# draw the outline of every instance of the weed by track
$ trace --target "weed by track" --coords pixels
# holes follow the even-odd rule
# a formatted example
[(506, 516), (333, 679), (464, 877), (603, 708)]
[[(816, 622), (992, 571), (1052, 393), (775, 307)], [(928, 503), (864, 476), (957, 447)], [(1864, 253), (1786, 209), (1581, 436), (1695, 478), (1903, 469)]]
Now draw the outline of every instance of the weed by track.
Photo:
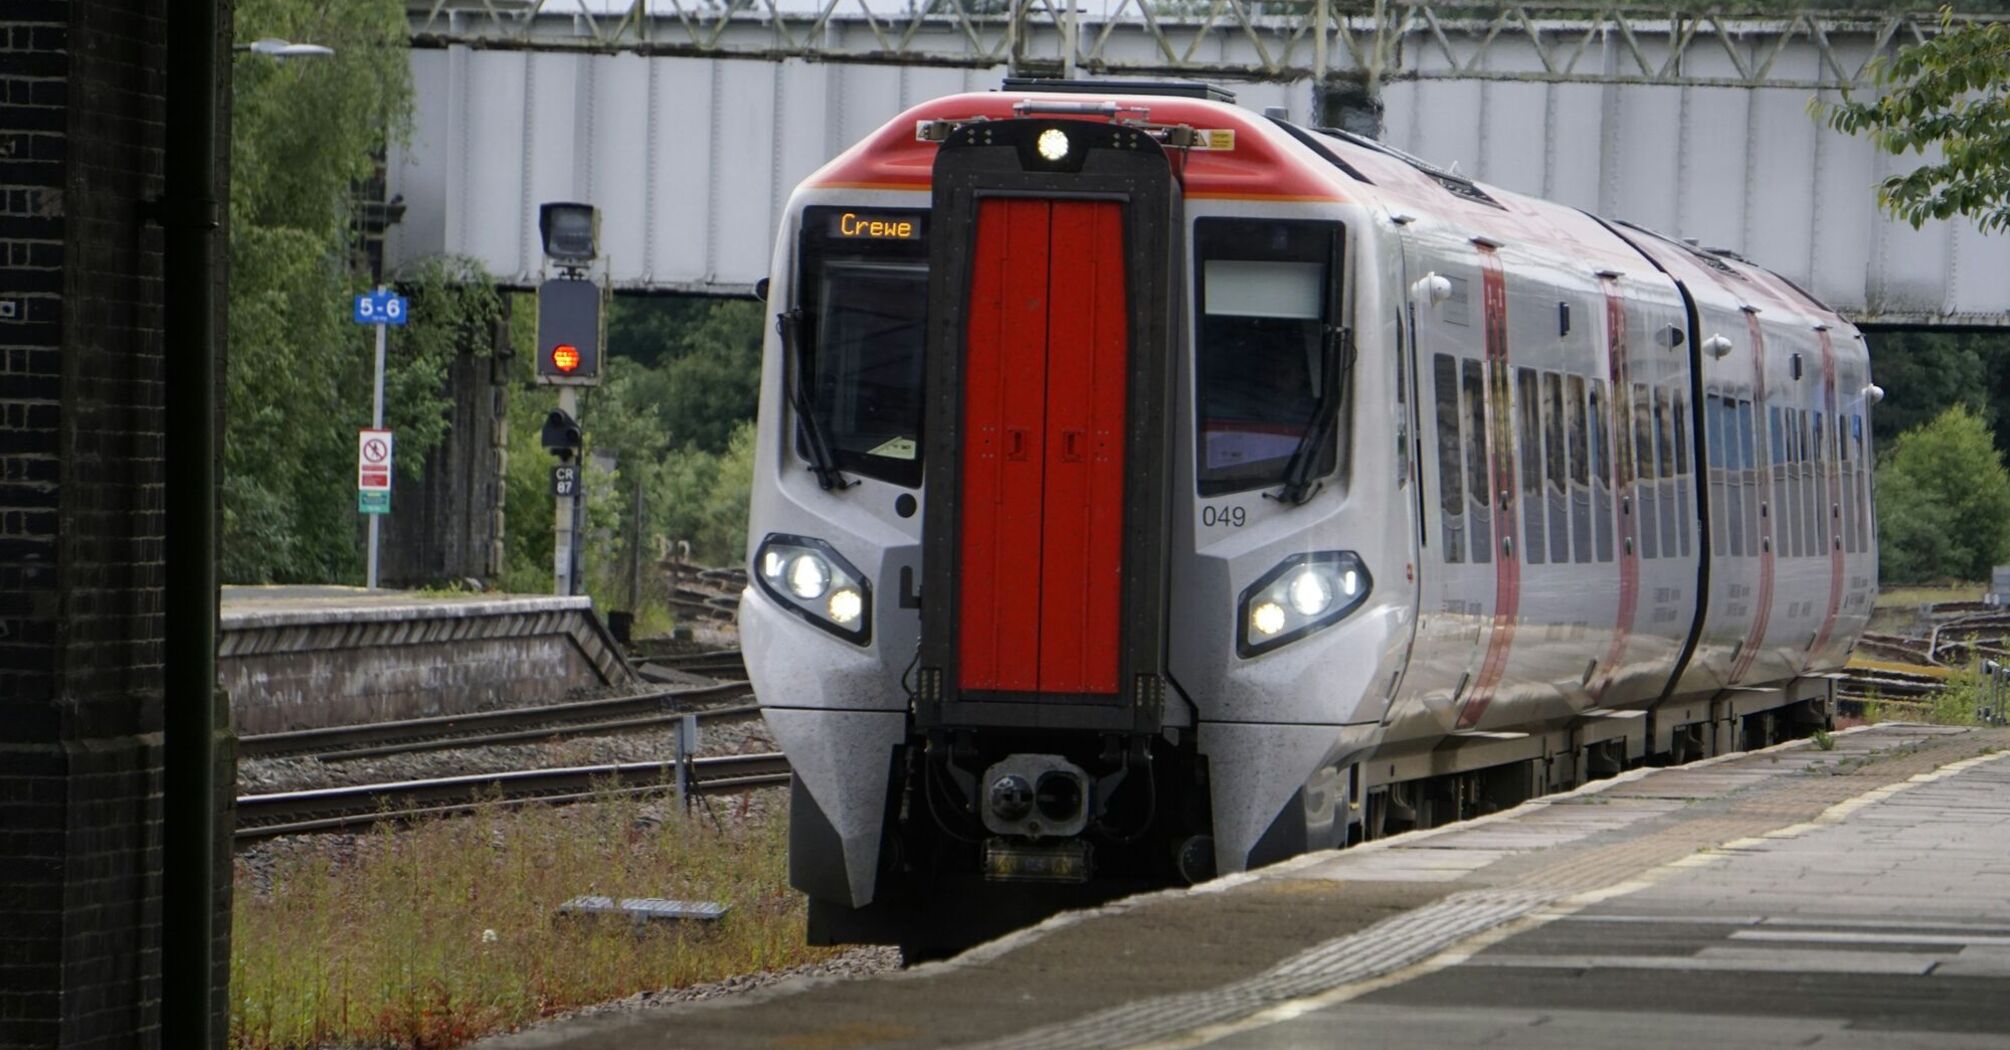
[[(400, 831), (379, 830), (338, 851), (311, 846), (266, 855), (254, 873), (241, 858), (232, 935), (232, 1050), (300, 1050), (323, 1047), (389, 1047), (444, 1050), (551, 1015), (652, 990), (680, 987), (820, 961), (834, 953), (804, 946), (802, 899), (786, 884), (786, 822), (778, 817), (714, 823), (659, 802), (614, 798), (560, 809), (538, 807), (433, 821)], [(720, 923), (638, 930), (622, 920), (586, 921), (555, 918), (557, 904), (581, 894), (710, 900), (732, 905)]]

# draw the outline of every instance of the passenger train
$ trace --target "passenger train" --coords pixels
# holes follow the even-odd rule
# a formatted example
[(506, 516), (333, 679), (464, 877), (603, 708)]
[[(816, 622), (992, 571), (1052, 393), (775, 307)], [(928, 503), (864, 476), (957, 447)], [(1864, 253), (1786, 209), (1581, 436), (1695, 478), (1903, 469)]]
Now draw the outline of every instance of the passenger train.
[(1778, 740), (1829, 723), (1831, 683), (1865, 625), (1877, 579), (1867, 411), (1877, 398), (1861, 333), (1792, 282), (1734, 255), (1477, 182), (1362, 137), (1253, 113), (1202, 84), (1008, 81), (1002, 91), (945, 97), (910, 109), (809, 177), (791, 196), (763, 294), (775, 319), (766, 347), (741, 639), (765, 719), (793, 765), (790, 878), (810, 899), (810, 938), (945, 951), (1055, 908), (1225, 873), (1490, 810), (1645, 762), (1673, 762)]

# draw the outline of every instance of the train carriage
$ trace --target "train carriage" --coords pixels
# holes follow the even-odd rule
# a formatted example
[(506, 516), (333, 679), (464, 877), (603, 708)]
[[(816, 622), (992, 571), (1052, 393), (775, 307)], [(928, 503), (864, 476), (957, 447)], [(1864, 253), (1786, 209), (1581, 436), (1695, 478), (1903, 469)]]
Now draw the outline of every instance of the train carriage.
[(811, 938), (946, 950), (1058, 906), (1233, 871), (1496, 807), (1645, 761), (1680, 761), (1826, 723), (1830, 680), (1864, 626), (1876, 576), (1866, 411), (1875, 398), (1861, 335), (1829, 308), (1746, 260), (1470, 181), (1364, 139), (1250, 113), (1203, 85), (1010, 82), (1002, 92), (953, 96), (911, 109), (809, 178), (793, 195), (773, 259), (742, 639), (762, 711), (794, 767), (790, 877), (811, 899)]

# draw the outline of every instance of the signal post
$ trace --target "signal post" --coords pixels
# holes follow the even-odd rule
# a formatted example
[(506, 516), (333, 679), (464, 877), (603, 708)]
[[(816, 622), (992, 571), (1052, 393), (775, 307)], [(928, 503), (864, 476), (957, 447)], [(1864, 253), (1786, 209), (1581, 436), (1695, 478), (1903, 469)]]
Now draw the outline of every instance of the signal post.
[(551, 474), (555, 507), (554, 594), (573, 595), (584, 585), (578, 540), (584, 517), (584, 452), (578, 405), (578, 388), (598, 384), (603, 354), (605, 289), (587, 273), (597, 255), (598, 214), (593, 205), (553, 201), (540, 206), (539, 227), (545, 254), (557, 266), (559, 276), (543, 281), (538, 290), (536, 370), (539, 383), (559, 386), (559, 408), (549, 414), (541, 431), (541, 444), (559, 459)]

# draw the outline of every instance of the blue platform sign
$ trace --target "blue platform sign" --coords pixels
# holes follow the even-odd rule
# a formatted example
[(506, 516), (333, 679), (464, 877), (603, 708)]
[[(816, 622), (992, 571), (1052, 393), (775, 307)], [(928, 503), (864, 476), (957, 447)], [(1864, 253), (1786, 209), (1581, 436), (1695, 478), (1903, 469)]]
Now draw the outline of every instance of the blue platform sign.
[(375, 291), (354, 296), (352, 319), (358, 324), (372, 324), (402, 326), (408, 322), (408, 302), (406, 298), (389, 291)]

